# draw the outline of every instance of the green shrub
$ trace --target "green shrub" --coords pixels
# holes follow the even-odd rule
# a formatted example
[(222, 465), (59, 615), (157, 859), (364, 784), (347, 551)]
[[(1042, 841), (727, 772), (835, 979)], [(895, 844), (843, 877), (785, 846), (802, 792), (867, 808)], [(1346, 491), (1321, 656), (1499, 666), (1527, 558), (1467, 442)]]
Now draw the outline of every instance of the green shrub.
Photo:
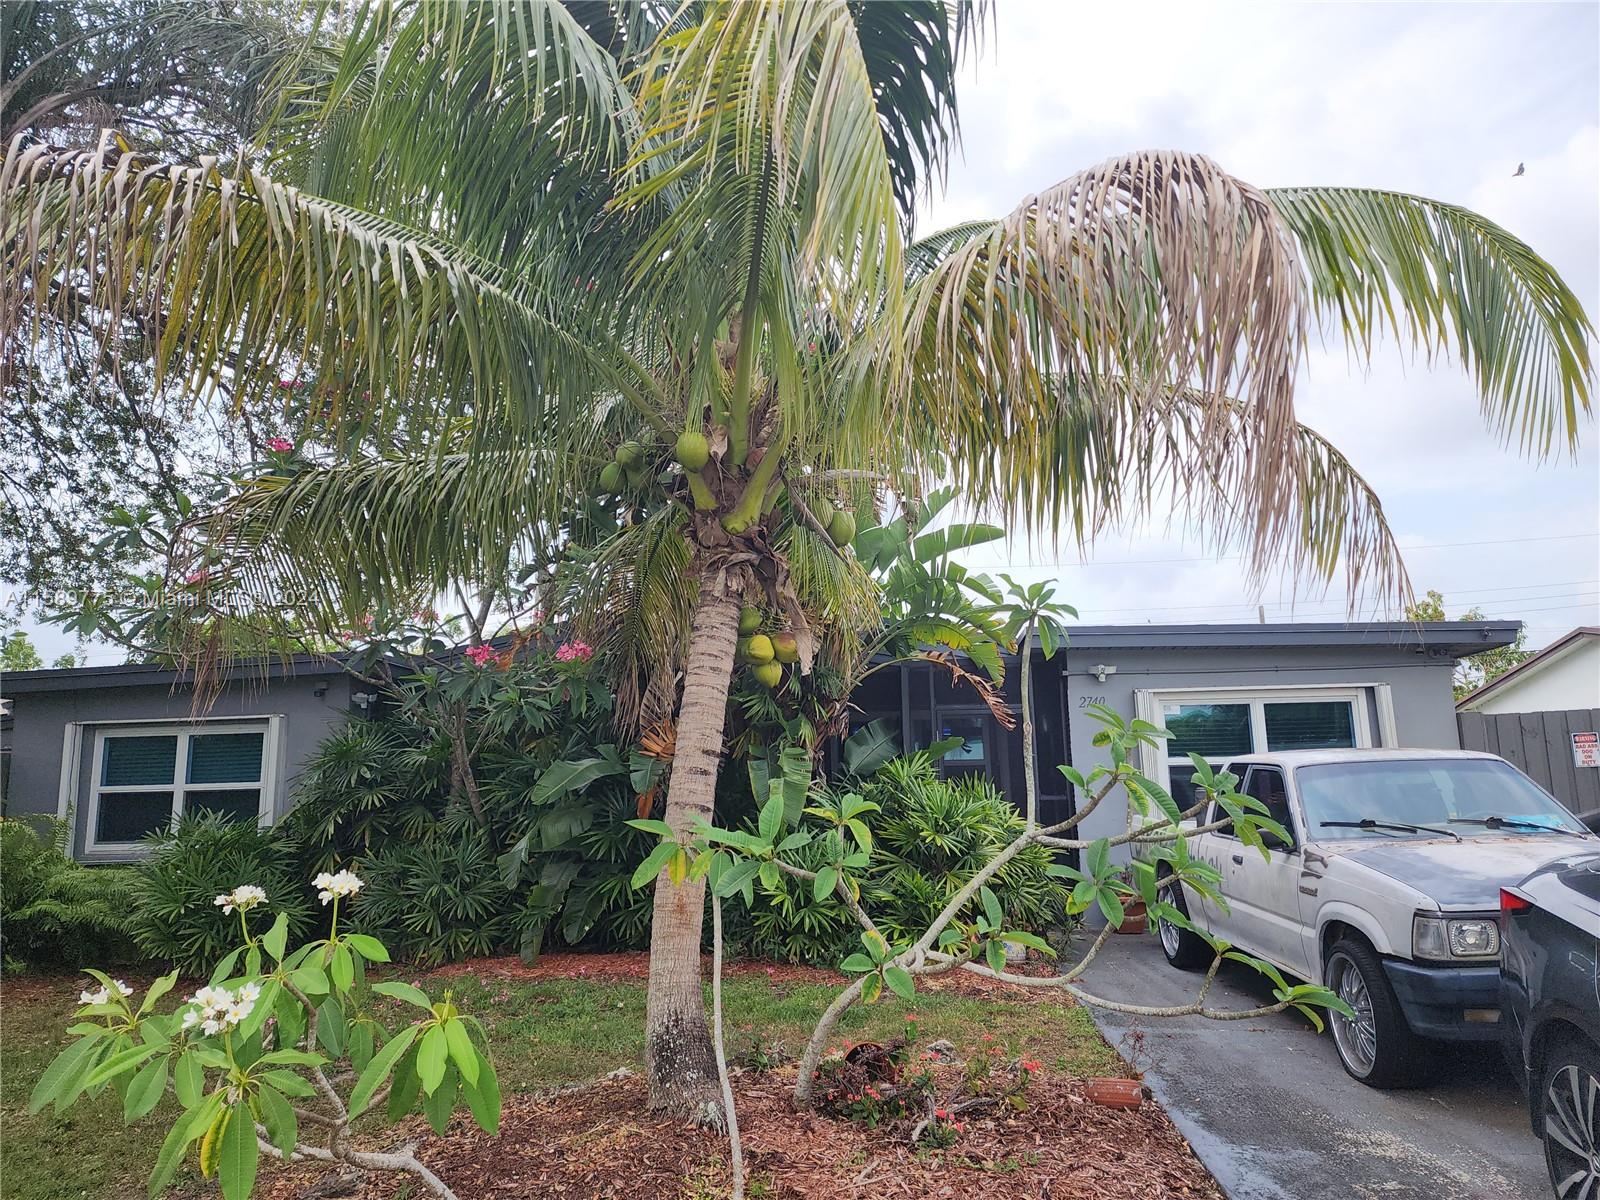
[(41, 820), (39, 829), (30, 820), (0, 819), (0, 954), (7, 963), (57, 963), (77, 967), (89, 962), (130, 962), (136, 955), (128, 930), (133, 887), (128, 867), (87, 867), (72, 860), (65, 851), (71, 827), (65, 821)]
[[(869, 907), (886, 936), (893, 940), (915, 937), (925, 930), (960, 886), (1024, 830), (1025, 818), (984, 776), (970, 776), (942, 781), (930, 756), (924, 753), (890, 761), (860, 790), (864, 798), (881, 806), (870, 823), (878, 849), (869, 886), (872, 894)], [(1007, 928), (1034, 932), (1060, 919), (1069, 890), (1047, 873), (1054, 856), (1046, 846), (1029, 845), (1002, 868), (991, 886), (1004, 908)]]
[[(307, 764), (286, 827), (304, 848), (308, 872), (358, 862), (370, 882), (361, 918), (400, 957), (430, 964), (518, 950), (528, 958), (553, 941), (621, 947), (643, 946), (648, 936), (651, 898), (628, 887), (634, 867), (650, 850), (654, 839), (625, 825), (660, 767), (653, 759), (634, 764), (614, 745), (611, 686), (581, 662), (560, 662), (548, 631), (511, 655), (428, 668), (394, 681), (391, 707), (381, 720), (353, 720), (323, 741)], [(452, 755), (453, 741), (469, 748), (470, 773), (462, 773)]]
[[(872, 868), (862, 882), (865, 906), (887, 938), (901, 942), (919, 937), (962, 884), (1021, 833), (1026, 822), (1014, 806), (984, 776), (941, 780), (932, 756), (922, 753), (888, 761), (868, 780), (854, 782), (855, 789), (880, 809), (866, 817), (876, 845)], [(748, 954), (831, 966), (856, 945), (859, 929), (854, 919), (834, 897), (815, 902), (808, 882), (783, 874), (771, 885), (757, 882), (755, 904), (746, 914), (740, 904), (728, 909), (727, 942)], [(1047, 848), (1031, 845), (1006, 864), (991, 885), (1005, 912), (1007, 928), (1034, 932), (1060, 919), (1069, 892), (1046, 871), (1054, 858)], [(785, 855), (787, 862), (812, 870), (827, 860), (820, 838)], [(820, 833), (827, 825), (808, 816), (803, 827)], [(754, 832), (754, 822), (745, 822), (745, 831)]]
[(296, 790), (296, 804), (283, 827), (308, 850), (308, 866), (312, 872), (334, 869), (353, 858), (364, 857), (394, 841), (417, 841), (431, 829), (441, 810), (449, 787), (448, 746), (406, 721), (353, 718), (325, 738), (306, 763)]
[(303, 889), (301, 869), (293, 842), (280, 832), (231, 821), (209, 812), (182, 816), (170, 832), (152, 842), (152, 855), (137, 867), (131, 931), (141, 950), (188, 973), (203, 973), (235, 944), (239, 933), (238, 918), (224, 914), (214, 899), (244, 883), (263, 887), (273, 910), (286, 915), (293, 938), (303, 938), (313, 923), (313, 908)]

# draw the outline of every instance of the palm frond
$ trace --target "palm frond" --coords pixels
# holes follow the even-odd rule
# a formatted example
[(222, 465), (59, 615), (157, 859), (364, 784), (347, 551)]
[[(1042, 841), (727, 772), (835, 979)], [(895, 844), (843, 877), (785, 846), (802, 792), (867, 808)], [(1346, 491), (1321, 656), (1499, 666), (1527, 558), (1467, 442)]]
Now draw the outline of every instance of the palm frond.
[(281, 379), (315, 373), (313, 403), (305, 418), (313, 425), (352, 421), (370, 430), (395, 429), (412, 402), (433, 422), (452, 413), (495, 412), (508, 428), (547, 434), (592, 407), (599, 386), (638, 389), (639, 380), (621, 381), (603, 338), (579, 328), (570, 311), (527, 290), (494, 266), (435, 235), (330, 202), (275, 181), (241, 162), (225, 170), (212, 159), (193, 167), (157, 162), (118, 152), (105, 139), (95, 152), (57, 154), (41, 148), (14, 148), (0, 171), (0, 214), (6, 243), (0, 263), (0, 331), (10, 338), (30, 311), (37, 336), (39, 310), (100, 309), (107, 331), (130, 319), (143, 330), (158, 378), (178, 375), (191, 390), (222, 384), (237, 398), (278, 395)]
[(936, 181), (942, 183), (948, 153), (959, 132), (955, 81), (965, 52), (980, 32), (986, 16), (986, 5), (968, 0), (899, 0), (895, 3), (873, 3), (866, 0), (851, 0), (849, 7), (883, 127), (883, 134), (902, 220), (909, 227), (919, 195), (931, 194)]
[(1290, 188), (1269, 190), (1267, 197), (1296, 239), (1319, 313), (1337, 319), (1347, 341), (1366, 357), (1385, 330), (1404, 346), (1418, 345), (1430, 358), (1437, 352), (1456, 353), (1479, 386), (1485, 422), (1525, 452), (1543, 457), (1559, 444), (1573, 451), (1582, 420), (1591, 413), (1594, 373), (1591, 348), (1595, 330), (1581, 303), (1553, 268), (1521, 240), (1493, 222), (1463, 207), (1392, 191), (1348, 188)]
[(1303, 347), (1307, 299), (1291, 236), (1264, 195), (1198, 155), (1150, 151), (1114, 159), (1029, 198), (985, 235), (972, 236), (940, 259), (910, 290), (906, 331), (891, 339), (908, 357), (891, 381), (898, 436), (944, 456), (956, 484), (1005, 514), (1043, 525), (1060, 510), (1048, 494), (1078, 480), (1059, 477), (1045, 449), (1064, 379), (1067, 391), (1083, 396), (1109, 384), (1120, 402), (1141, 406), (1174, 387), (1220, 398), (1236, 391), (1246, 402), (1242, 413), (1232, 404), (1211, 414), (1208, 424), (1217, 436), (1244, 420), (1252, 427), (1251, 443), (1265, 451), (1251, 461), (1256, 501), (1269, 510), (1287, 503), (1290, 481), (1278, 452), (1293, 438), (1292, 388)]

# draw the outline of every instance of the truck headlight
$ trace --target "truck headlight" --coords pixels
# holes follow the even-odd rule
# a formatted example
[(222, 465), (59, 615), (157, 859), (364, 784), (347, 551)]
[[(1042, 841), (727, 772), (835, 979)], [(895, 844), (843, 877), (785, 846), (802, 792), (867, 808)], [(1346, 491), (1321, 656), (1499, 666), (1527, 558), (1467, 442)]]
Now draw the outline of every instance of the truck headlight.
[(1500, 949), (1498, 923), (1492, 918), (1474, 918), (1456, 919), (1416, 914), (1413, 923), (1413, 955), (1418, 958), (1438, 961), (1477, 960), (1498, 956)]

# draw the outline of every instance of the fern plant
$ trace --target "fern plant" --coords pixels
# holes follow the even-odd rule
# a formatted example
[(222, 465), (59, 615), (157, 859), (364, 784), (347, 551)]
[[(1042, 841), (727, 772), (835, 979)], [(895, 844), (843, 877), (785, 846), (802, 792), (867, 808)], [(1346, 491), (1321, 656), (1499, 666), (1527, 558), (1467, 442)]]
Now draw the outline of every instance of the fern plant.
[(6, 964), (55, 963), (77, 966), (90, 960), (124, 962), (135, 956), (128, 928), (133, 889), (128, 867), (85, 867), (65, 853), (71, 826), (65, 821), (41, 820), (38, 826), (19, 819), (0, 819), (0, 957)]

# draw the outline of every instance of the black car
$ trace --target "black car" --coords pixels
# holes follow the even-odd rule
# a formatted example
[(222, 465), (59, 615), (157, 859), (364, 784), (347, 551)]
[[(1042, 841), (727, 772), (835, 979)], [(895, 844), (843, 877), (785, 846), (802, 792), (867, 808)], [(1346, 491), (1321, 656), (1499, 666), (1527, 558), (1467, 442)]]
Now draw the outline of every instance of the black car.
[(1600, 1195), (1600, 853), (1562, 858), (1537, 870), (1514, 887), (1501, 889), (1501, 979), (1508, 1053), (1527, 1094), (1533, 1131), (1543, 1139), (1551, 1181), (1557, 1197), (1587, 1200)]

